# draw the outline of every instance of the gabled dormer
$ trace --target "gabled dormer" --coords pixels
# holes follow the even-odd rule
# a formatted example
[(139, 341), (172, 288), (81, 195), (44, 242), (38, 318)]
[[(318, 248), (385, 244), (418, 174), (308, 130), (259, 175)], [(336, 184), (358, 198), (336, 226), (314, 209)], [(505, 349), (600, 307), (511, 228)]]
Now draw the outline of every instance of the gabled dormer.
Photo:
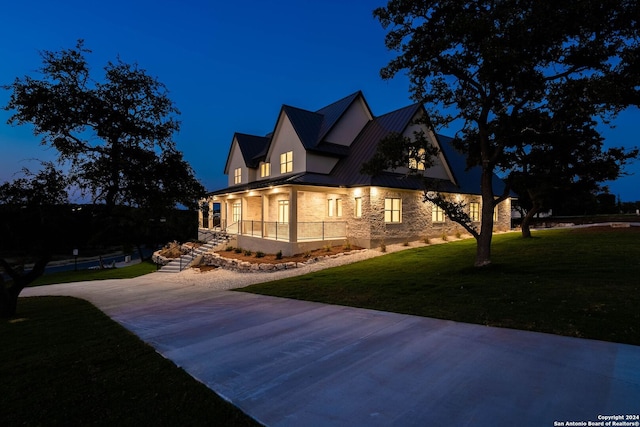
[(264, 156), (269, 143), (270, 138), (239, 133), (235, 133), (233, 137), (224, 172), (228, 177), (228, 186), (240, 185), (255, 181), (261, 164), (264, 160)]
[(361, 91), (359, 91), (317, 111), (319, 113), (323, 115), (325, 119), (321, 131), (320, 140), (324, 142), (346, 146), (350, 146), (367, 123), (373, 119), (374, 117)]
[(325, 174), (329, 174), (340, 159), (348, 155), (349, 147), (360, 131), (373, 117), (369, 108), (361, 92), (357, 92), (315, 112), (285, 105), (281, 109), (266, 156), (267, 161), (271, 161), (273, 174), (285, 175), (306, 172)]

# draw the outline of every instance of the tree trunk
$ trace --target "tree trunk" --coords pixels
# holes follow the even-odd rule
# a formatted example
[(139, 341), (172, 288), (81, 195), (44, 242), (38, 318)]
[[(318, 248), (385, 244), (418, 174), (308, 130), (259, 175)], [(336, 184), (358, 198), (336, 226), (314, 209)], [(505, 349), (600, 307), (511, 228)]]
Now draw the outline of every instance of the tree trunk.
[(11, 318), (15, 316), (17, 308), (17, 300), (20, 293), (22, 289), (18, 290), (14, 283), (10, 287), (6, 287), (3, 279), (0, 277), (0, 287), (3, 287), (0, 291), (0, 318)]
[(492, 184), (493, 172), (488, 168), (483, 168), (481, 179), (482, 205), (481, 226), (480, 233), (476, 241), (477, 245), (476, 256), (474, 267), (482, 267), (491, 264), (491, 247), (493, 227), (494, 198)]
[(521, 226), (522, 236), (524, 238), (531, 238), (530, 224), (533, 218), (541, 209), (538, 205), (534, 205), (527, 213), (523, 218)]
[(15, 316), (17, 311), (17, 303), (19, 295), (25, 287), (43, 274), (46, 266), (51, 258), (48, 254), (37, 260), (32, 270), (26, 273), (21, 274), (9, 265), (5, 260), (0, 258), (0, 265), (11, 278), (13, 282), (8, 288), (5, 284), (4, 281), (0, 276), (0, 317), (5, 318), (10, 318)]

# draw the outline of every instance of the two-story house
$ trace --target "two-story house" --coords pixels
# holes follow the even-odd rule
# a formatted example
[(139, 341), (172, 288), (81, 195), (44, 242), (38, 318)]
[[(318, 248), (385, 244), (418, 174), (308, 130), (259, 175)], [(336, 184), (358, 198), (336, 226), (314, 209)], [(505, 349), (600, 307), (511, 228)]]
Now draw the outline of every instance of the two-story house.
[[(463, 231), (462, 227), (448, 219), (440, 208), (424, 199), (424, 181), (400, 169), (372, 176), (361, 173), (361, 166), (373, 156), (379, 141), (393, 131), (412, 138), (416, 130), (422, 130), (440, 151), (432, 166), (419, 171), (438, 185), (436, 189), (464, 202), (471, 218), (479, 224), (481, 212), (479, 168), (467, 170), (464, 157), (453, 149), (450, 138), (435, 134), (416, 120), (426, 114), (423, 105), (416, 104), (379, 116), (374, 116), (360, 91), (313, 112), (285, 105), (281, 109), (272, 132), (264, 136), (237, 133), (233, 136), (224, 172), (228, 177), (228, 187), (209, 193), (204, 202), (210, 204), (208, 212), (212, 212), (214, 203), (220, 203), (220, 226), (229, 233), (237, 235), (239, 247), (250, 250), (291, 255), (333, 244), (349, 243), (367, 248), (376, 247), (383, 243), (401, 243)], [(496, 229), (510, 228), (511, 202), (508, 198), (494, 210)], [(200, 226), (203, 233), (215, 227), (212, 215), (205, 216), (200, 212)], [(496, 177), (496, 188), (504, 184)], [(420, 165), (406, 165), (415, 169)]]

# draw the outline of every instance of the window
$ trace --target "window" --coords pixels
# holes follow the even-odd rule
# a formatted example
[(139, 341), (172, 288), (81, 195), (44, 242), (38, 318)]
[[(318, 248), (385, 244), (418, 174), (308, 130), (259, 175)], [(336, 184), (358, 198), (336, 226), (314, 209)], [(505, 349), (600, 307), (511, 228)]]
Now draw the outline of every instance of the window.
[(355, 200), (355, 209), (354, 216), (357, 218), (361, 218), (362, 216), (362, 198), (360, 197), (356, 197)]
[(232, 205), (232, 218), (233, 222), (239, 222), (241, 219), (241, 203), (237, 202)]
[(234, 171), (234, 183), (236, 184), (240, 184), (242, 179), (242, 173), (241, 168), (236, 168)]
[(327, 213), (328, 217), (332, 217), (334, 216), (335, 206), (335, 200), (333, 199), (329, 199), (327, 200), (328, 204), (328, 209)]
[(293, 153), (294, 152), (290, 151), (280, 155), (280, 171), (281, 173), (285, 173), (292, 172), (293, 170)]
[(279, 200), (278, 203), (278, 222), (281, 224), (285, 224), (289, 222), (289, 201), (287, 200)]
[(471, 220), (475, 222), (479, 221), (480, 215), (480, 204), (477, 202), (470, 202), (469, 204), (470, 210), (469, 215)]
[(385, 213), (384, 211), (385, 222), (390, 223), (397, 223), (401, 222), (401, 198), (386, 198), (385, 201)]
[(268, 163), (261, 163), (260, 170), (260, 176), (264, 178), (270, 176), (270, 163), (266, 162)]
[(342, 217), (342, 199), (336, 199), (336, 216), (338, 217)]
[(499, 210), (498, 206), (496, 206), (494, 207), (493, 216), (493, 221), (496, 222), (498, 221), (499, 217)]
[(409, 160), (409, 168), (413, 170), (421, 170), (421, 171), (425, 170), (425, 159), (426, 153), (425, 149), (421, 148), (417, 152), (413, 151), (410, 153)]
[(434, 204), (432, 208), (432, 222), (435, 223), (440, 223), (444, 222), (444, 213), (442, 209), (438, 206)]

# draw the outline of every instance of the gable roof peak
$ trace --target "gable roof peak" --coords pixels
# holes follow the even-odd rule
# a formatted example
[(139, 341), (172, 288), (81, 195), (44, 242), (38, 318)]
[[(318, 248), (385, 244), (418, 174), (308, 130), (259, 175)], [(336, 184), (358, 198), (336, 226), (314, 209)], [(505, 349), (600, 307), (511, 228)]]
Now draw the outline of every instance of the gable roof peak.
[(357, 99), (361, 99), (370, 116), (373, 118), (373, 115), (364, 97), (363, 93), (359, 90), (316, 111), (318, 113), (324, 115), (324, 120), (321, 127), (319, 137), (320, 140), (324, 139), (341, 117)]

